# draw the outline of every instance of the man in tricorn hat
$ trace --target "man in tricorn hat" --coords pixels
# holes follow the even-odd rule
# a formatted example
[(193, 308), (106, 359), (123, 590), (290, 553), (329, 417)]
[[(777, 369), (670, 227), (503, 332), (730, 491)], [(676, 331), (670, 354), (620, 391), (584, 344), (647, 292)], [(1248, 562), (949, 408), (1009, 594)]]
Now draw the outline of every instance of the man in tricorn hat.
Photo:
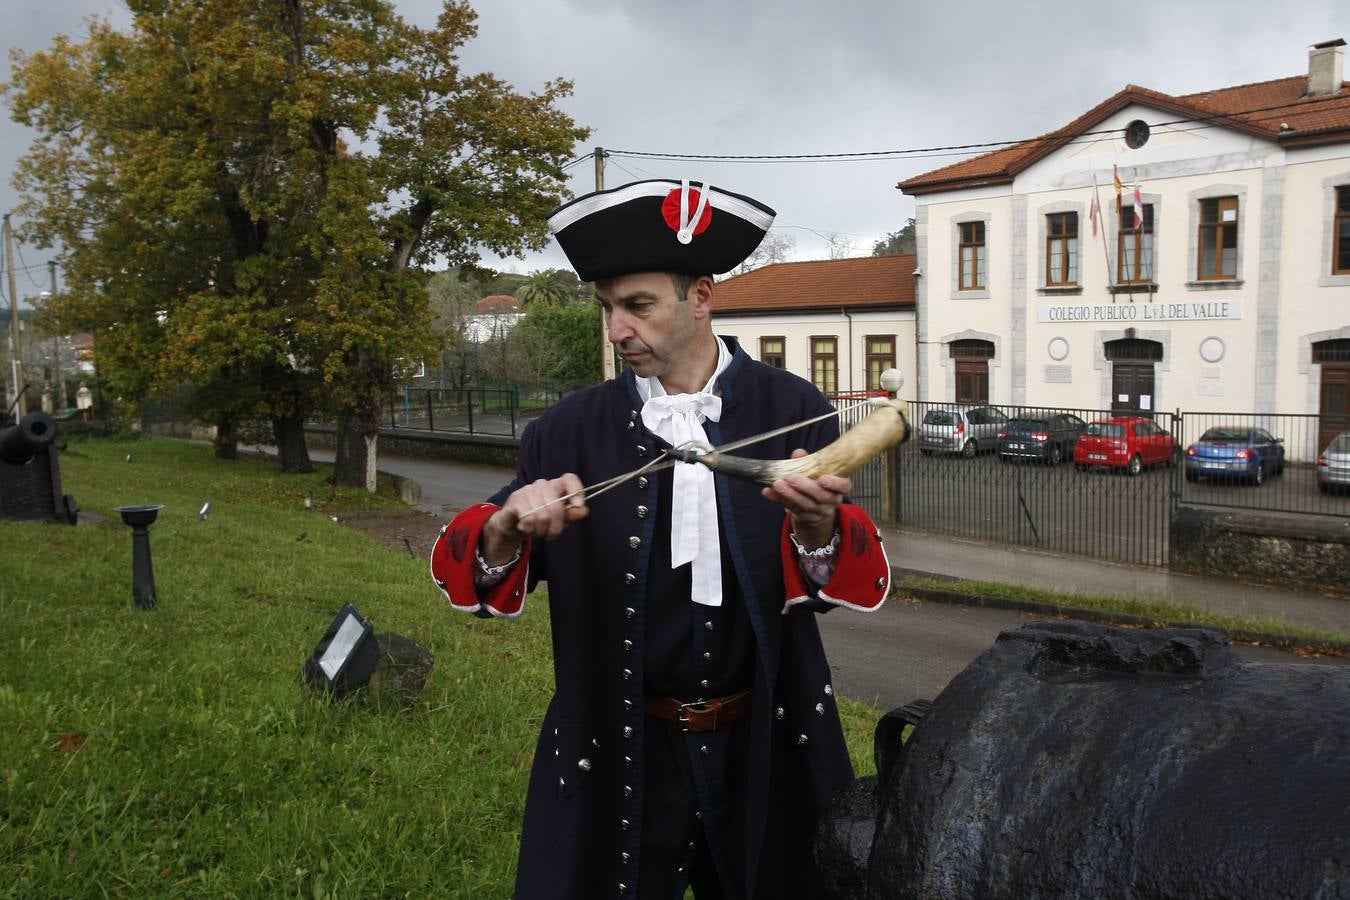
[[(431, 572), (453, 607), (483, 616), (514, 617), (522, 613), (526, 591), (547, 580), (557, 689), (545, 716), (528, 790), (516, 898), (683, 897), (687, 885), (703, 899), (813, 897), (812, 840), (816, 822), (832, 795), (852, 777), (815, 615), (838, 605), (872, 611), (889, 588), (889, 569), (877, 530), (862, 510), (845, 502), (849, 478), (792, 476), (765, 489), (689, 463), (643, 472), (589, 502), (581, 489), (655, 462), (666, 449), (696, 438), (716, 446), (818, 418), (832, 409), (820, 392), (802, 378), (752, 360), (734, 339), (713, 335), (714, 275), (731, 270), (755, 250), (775, 213), (753, 199), (703, 185), (657, 179), (580, 197), (552, 214), (550, 226), (581, 279), (595, 282), (611, 341), (628, 364), (621, 377), (566, 397), (522, 433), (517, 477), (491, 499), (461, 513), (443, 531), (432, 551)], [(768, 459), (817, 450), (838, 436), (837, 419), (830, 417), (744, 447), (736, 453)]]

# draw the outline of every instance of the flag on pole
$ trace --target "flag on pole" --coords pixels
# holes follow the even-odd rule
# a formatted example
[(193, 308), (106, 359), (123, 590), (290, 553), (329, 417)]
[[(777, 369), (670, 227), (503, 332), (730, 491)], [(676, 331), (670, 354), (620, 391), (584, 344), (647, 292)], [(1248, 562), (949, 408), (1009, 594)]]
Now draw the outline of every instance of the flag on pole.
[(1141, 188), (1139, 183), (1136, 168), (1133, 192), (1134, 226), (1135, 230), (1139, 230), (1142, 226), (1143, 218), (1143, 206)]
[(1113, 171), (1114, 189), (1119, 203), (1122, 193), (1123, 186), (1116, 167), (1117, 166), (1113, 165)]
[(1090, 204), (1089, 216), (1091, 225), (1091, 234), (1094, 239), (1098, 236), (1098, 222), (1100, 215), (1100, 207), (1098, 195), (1098, 189), (1094, 171), (1093, 176), (1093, 195)]

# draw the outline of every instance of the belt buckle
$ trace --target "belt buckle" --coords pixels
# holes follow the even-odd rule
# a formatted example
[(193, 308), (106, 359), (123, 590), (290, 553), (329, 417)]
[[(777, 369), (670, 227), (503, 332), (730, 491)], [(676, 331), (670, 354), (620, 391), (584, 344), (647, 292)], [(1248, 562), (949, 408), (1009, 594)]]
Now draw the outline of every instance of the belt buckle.
[(688, 710), (692, 709), (696, 712), (706, 712), (711, 708), (705, 700), (700, 700), (679, 704), (677, 708), (677, 722), (682, 726), (682, 730), (686, 733), (690, 731), (690, 720), (687, 713)]

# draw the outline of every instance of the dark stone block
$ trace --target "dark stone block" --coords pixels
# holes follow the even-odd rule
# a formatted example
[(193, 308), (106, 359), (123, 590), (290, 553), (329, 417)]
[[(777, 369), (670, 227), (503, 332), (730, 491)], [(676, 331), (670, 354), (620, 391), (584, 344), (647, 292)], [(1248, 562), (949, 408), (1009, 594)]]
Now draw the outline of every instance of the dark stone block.
[(411, 708), (421, 701), (427, 681), (434, 666), (434, 657), (427, 647), (412, 639), (395, 633), (379, 633), (375, 635), (380, 651), (379, 659), (369, 681), (369, 693), (372, 699), (390, 701), (403, 708)]

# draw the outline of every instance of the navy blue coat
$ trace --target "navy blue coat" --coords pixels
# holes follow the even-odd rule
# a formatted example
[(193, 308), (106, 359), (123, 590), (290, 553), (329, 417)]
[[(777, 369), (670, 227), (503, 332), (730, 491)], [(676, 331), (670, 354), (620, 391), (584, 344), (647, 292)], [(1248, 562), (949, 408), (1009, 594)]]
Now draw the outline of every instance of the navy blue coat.
[[(669, 510), (659, 509), (660, 481), (666, 473), (633, 480), (590, 502), (591, 514), (551, 542), (536, 541), (529, 567), (530, 586), (547, 580), (556, 684), (538, 741), (527, 799), (516, 893), (519, 900), (631, 896), (636, 886), (644, 805), (643, 777), (644, 685), (644, 622), (654, 598), (669, 587), (669, 565), (655, 560), (652, 549), (669, 529)], [(744, 897), (799, 896), (810, 870), (810, 848), (817, 819), (836, 790), (853, 778), (812, 603), (784, 612), (781, 535), (785, 511), (762, 497), (758, 486), (718, 475), (716, 479), (723, 548), (723, 581), (746, 604), (754, 640), (754, 702), (745, 727), (755, 763), (738, 773), (704, 773), (736, 785), (746, 818), (736, 833), (719, 837), (713, 852), (729, 855), (745, 873)], [(628, 471), (656, 457), (666, 444), (643, 428), (633, 374), (629, 371), (617, 379), (567, 397), (523, 431), (518, 476), (491, 500), (498, 503), (523, 483), (574, 471), (586, 485)], [(718, 382), (724, 405), (720, 422), (704, 423), (711, 443), (718, 445), (820, 415), (831, 408), (816, 388), (793, 374), (757, 363), (729, 339), (734, 358)], [(784, 459), (797, 447), (816, 450), (839, 435), (834, 418), (735, 451), (738, 455)]]

